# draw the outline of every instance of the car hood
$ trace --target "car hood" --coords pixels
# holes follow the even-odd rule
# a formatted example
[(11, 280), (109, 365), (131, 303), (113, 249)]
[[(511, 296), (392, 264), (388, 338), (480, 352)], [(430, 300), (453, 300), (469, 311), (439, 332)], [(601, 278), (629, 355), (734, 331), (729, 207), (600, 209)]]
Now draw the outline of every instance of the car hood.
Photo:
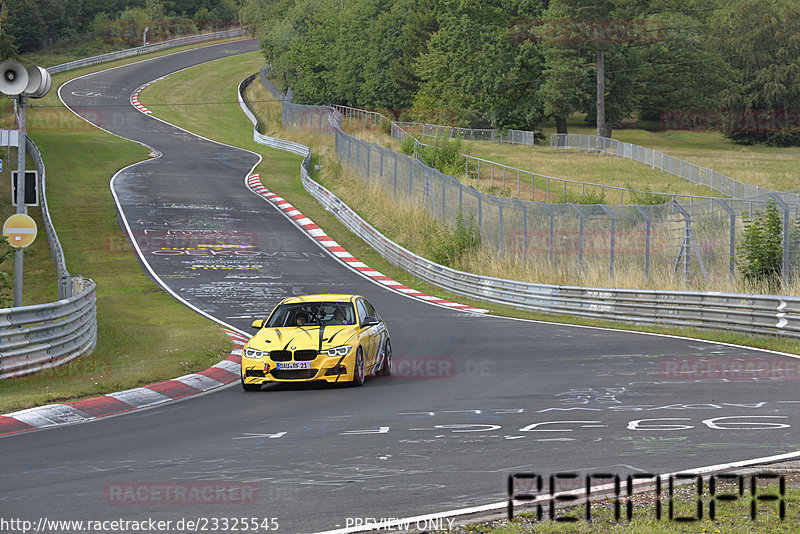
[[(286, 350), (319, 349), (320, 344), (320, 326), (313, 326), (278, 328), (262, 328), (246, 345), (261, 351)], [(328, 325), (324, 327), (322, 345), (322, 350), (347, 344), (358, 333), (358, 327), (354, 325)]]

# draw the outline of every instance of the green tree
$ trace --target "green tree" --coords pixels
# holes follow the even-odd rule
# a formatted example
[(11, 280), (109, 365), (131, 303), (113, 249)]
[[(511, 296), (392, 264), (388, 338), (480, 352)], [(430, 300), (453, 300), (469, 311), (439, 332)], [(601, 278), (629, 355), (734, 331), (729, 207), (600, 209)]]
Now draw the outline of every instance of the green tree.
[(7, 14), (7, 21), (3, 28), (3, 32), (13, 36), (13, 41), (19, 52), (24, 53), (37, 50), (43, 45), (46, 33), (45, 23), (37, 3), (24, 0), (7, 0), (6, 4)]
[(634, 81), (643, 64), (643, 47), (647, 45), (648, 37), (641, 32), (647, 26), (646, 3), (633, 0), (550, 0), (540, 30), (545, 59), (547, 80), (541, 90), (548, 114), (557, 118), (575, 111), (585, 111), (588, 123), (597, 124), (597, 135), (610, 138), (612, 130), (634, 111), (638, 99)]
[[(715, 16), (717, 21), (712, 41), (718, 50), (729, 57), (729, 61), (736, 71), (735, 82), (723, 96), (723, 106), (736, 111), (749, 111), (754, 113), (753, 123), (733, 121), (726, 127), (726, 135), (737, 142), (748, 144), (759, 142), (781, 146), (800, 145), (800, 135), (797, 131), (796, 110), (800, 108), (800, 3), (796, 0), (730, 0), (722, 5)], [(778, 120), (763, 129), (758, 123), (758, 117), (778, 116), (788, 110), (795, 119), (792, 125), (783, 124)]]
[(717, 50), (708, 46), (708, 34), (714, 18), (707, 15), (713, 11), (695, 9), (690, 2), (685, 7), (686, 13), (671, 11), (653, 13), (652, 20), (657, 31), (653, 36), (655, 40), (644, 49), (644, 63), (653, 67), (641, 70), (636, 86), (638, 97), (638, 117), (645, 120), (658, 120), (663, 112), (675, 110), (703, 110), (716, 109), (719, 105), (719, 95), (728, 90), (734, 79), (734, 71)]
[(763, 211), (756, 212), (752, 217), (744, 213), (744, 228), (740, 245), (736, 248), (739, 254), (737, 260), (740, 271), (746, 280), (752, 282), (765, 282), (772, 286), (779, 285), (782, 269), (783, 247), (783, 228), (781, 215), (774, 203), (769, 203)]
[(432, 115), (452, 115), (454, 123), (482, 127), (533, 129), (542, 121), (542, 104), (537, 94), (543, 59), (533, 41), (512, 39), (509, 32), (510, 21), (514, 19), (530, 19), (540, 16), (538, 4), (519, 0), (488, 0), (480, 2), (471, 2), (463, 0), (439, 0), (436, 12), (439, 28), (430, 38), (426, 50), (415, 63), (416, 71), (422, 82), (414, 101), (414, 109), (422, 111), (433, 111)]

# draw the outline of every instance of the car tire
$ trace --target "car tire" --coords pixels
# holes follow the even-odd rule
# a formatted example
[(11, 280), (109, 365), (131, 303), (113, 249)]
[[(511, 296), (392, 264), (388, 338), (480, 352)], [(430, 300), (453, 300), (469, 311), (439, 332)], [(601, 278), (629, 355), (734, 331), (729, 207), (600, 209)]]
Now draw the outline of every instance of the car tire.
[(384, 344), (383, 353), (383, 360), (380, 369), (376, 373), (377, 376), (390, 376), (392, 373), (392, 354), (390, 340), (387, 338)]
[(365, 366), (363, 357), (363, 353), (361, 347), (358, 347), (355, 358), (353, 379), (351, 383), (352, 386), (360, 386), (364, 384), (365, 378)]
[(262, 384), (248, 384), (244, 382), (244, 377), (240, 375), (241, 383), (242, 387), (244, 391), (248, 392), (255, 391), (259, 391), (261, 388)]

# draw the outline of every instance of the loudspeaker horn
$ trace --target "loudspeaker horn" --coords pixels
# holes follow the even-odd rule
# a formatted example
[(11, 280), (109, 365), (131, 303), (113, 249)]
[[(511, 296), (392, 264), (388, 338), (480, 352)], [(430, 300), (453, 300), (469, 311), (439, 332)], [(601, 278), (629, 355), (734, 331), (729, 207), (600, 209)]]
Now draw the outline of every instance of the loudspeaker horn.
[(26, 90), (28, 83), (28, 72), (22, 64), (12, 60), (5, 60), (0, 65), (0, 92), (9, 95), (18, 95)]
[(33, 98), (40, 98), (46, 95), (50, 88), (52, 83), (52, 80), (48, 71), (40, 66), (30, 66), (26, 68), (29, 78), (28, 84), (24, 93)]

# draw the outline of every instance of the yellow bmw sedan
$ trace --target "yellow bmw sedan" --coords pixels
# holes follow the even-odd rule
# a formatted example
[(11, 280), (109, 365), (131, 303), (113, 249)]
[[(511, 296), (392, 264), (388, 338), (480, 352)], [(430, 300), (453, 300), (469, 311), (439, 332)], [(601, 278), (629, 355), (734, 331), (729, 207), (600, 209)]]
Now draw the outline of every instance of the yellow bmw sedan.
[(374, 308), (362, 295), (321, 294), (291, 297), (280, 302), (266, 320), (256, 320), (251, 325), (259, 331), (244, 345), (241, 364), (241, 381), (244, 391), (258, 391), (265, 382), (298, 382), (321, 381), (362, 386), (367, 375), (389, 376), (392, 371), (392, 353), (388, 329)]

